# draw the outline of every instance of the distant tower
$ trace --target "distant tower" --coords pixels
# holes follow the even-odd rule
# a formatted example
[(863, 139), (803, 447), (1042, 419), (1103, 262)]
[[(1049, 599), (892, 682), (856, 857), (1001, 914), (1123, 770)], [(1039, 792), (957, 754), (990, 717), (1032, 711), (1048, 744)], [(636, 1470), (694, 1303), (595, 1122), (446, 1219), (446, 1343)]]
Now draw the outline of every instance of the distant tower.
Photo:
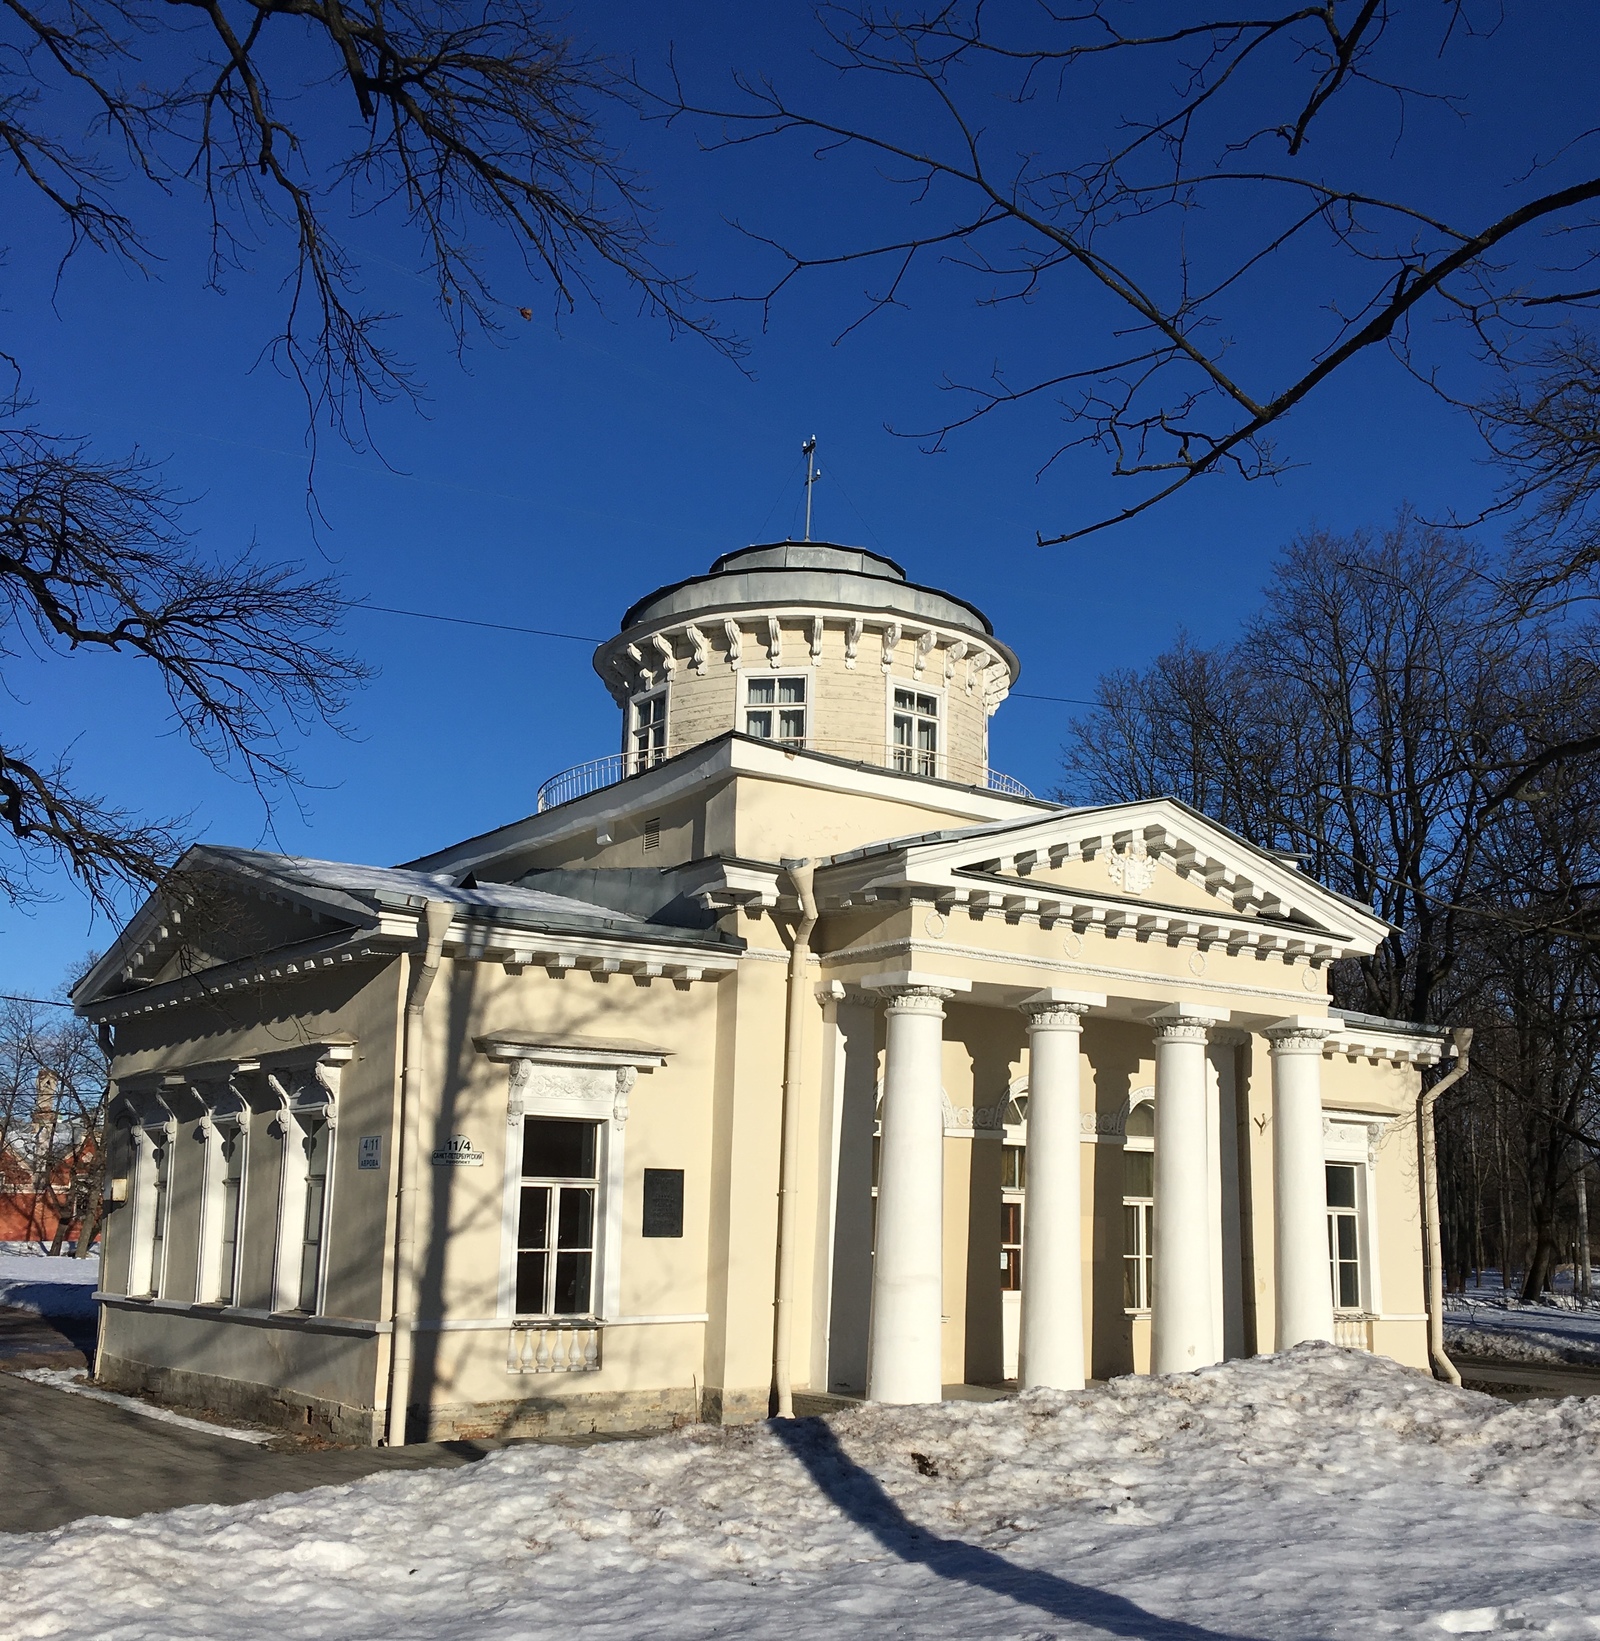
[(41, 1067), (36, 1073), (34, 1102), (31, 1117), (31, 1126), (36, 1133), (54, 1128), (56, 1119), (55, 1101), (59, 1086), (59, 1079), (53, 1071)]
[(619, 634), (596, 649), (594, 665), (624, 713), (624, 751), (632, 769), (646, 767), (730, 731), (916, 777), (989, 787), (988, 720), (1016, 681), (1019, 663), (978, 608), (948, 593), (910, 583), (900, 565), (877, 553), (829, 544), (789, 542), (748, 547), (720, 557), (706, 574), (655, 590), (625, 612)]

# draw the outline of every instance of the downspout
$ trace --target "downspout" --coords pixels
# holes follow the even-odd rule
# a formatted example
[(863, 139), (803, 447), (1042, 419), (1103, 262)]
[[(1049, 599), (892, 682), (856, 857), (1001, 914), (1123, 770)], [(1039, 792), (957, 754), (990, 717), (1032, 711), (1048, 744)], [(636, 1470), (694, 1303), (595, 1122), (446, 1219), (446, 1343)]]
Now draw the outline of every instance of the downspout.
[(451, 903), (429, 900), (422, 915), (423, 950), (412, 957), (403, 1029), (400, 1113), (398, 1120), (397, 1191), (395, 1225), (394, 1297), (385, 1444), (398, 1447), (406, 1443), (408, 1407), (412, 1377), (413, 1337), (417, 1299), (416, 1240), (416, 1202), (421, 1093), (422, 1021), (424, 1006), (440, 966), (443, 942), (455, 909)]
[[(103, 1225), (105, 1221), (103, 1193), (108, 1188), (106, 1174), (106, 1156), (110, 1141), (111, 1110), (114, 1099), (115, 1082), (108, 1075), (107, 1094), (101, 1119), (98, 1164), (101, 1200), (94, 1205), (96, 1223)], [(107, 1306), (96, 1304), (96, 1338), (94, 1359), (87, 1364), (90, 1382), (98, 1382), (105, 1340)], [(97, 1041), (109, 1068), (115, 1057), (115, 1045), (112, 1027), (106, 1022), (98, 1022), (97, 1027)], [(98, 1287), (105, 1292), (106, 1251), (107, 1235), (101, 1232), (101, 1266)], [(87, 1215), (85, 1225), (81, 1228), (77, 1255), (81, 1258), (87, 1257), (89, 1249), (84, 1240), (88, 1228)]]
[(784, 862), (800, 903), (801, 918), (794, 931), (788, 965), (785, 1057), (782, 1093), (782, 1129), (778, 1199), (777, 1264), (773, 1359), (773, 1382), (778, 1418), (794, 1418), (790, 1361), (793, 1330), (793, 1302), (797, 1206), (795, 1190), (800, 1127), (802, 1055), (811, 935), (817, 922), (817, 908), (813, 890), (814, 866), (810, 861)]
[(1463, 1380), (1444, 1348), (1442, 1250), (1438, 1196), (1437, 1159), (1433, 1109), (1438, 1098), (1468, 1072), (1473, 1031), (1469, 1026), (1452, 1029), (1457, 1055), (1455, 1065), (1445, 1076), (1419, 1096), (1417, 1108), (1418, 1140), (1422, 1186), (1421, 1201), (1425, 1249), (1426, 1305), (1429, 1357), (1435, 1377), (1458, 1387)]

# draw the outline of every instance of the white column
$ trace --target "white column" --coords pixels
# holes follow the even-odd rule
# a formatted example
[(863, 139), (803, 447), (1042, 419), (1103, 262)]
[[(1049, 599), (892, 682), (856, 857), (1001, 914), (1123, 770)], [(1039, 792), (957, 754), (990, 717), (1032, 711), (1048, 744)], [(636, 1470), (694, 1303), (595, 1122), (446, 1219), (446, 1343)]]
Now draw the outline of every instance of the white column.
[(938, 1403), (942, 1395), (943, 1180), (942, 1003), (958, 987), (908, 974), (868, 977), (866, 986), (889, 994), (870, 1327), (867, 1399), (899, 1404)]
[(1276, 1347), (1283, 1351), (1305, 1340), (1333, 1340), (1333, 1311), (1327, 1240), (1326, 1180), (1321, 1093), (1322, 1042), (1330, 1027), (1322, 1017), (1293, 1017), (1267, 1029), (1271, 1047), (1273, 1095), (1275, 1241)]
[(1092, 1007), (1103, 1007), (1106, 998), (1051, 989), (1034, 995), (1021, 1005), (1029, 1017), (1028, 1121), (1021, 1324), (1021, 1380), (1024, 1388), (1082, 1389), (1085, 1382), (1082, 1270), (1080, 1037), (1082, 1016)]
[(1210, 1026), (1224, 1017), (1220, 1012), (1177, 1003), (1156, 1013), (1154, 1184), (1154, 1221), (1151, 1372), (1158, 1374), (1190, 1371), (1218, 1361), (1213, 1311), (1212, 1246), (1221, 1229), (1213, 1224), (1208, 1113), (1207, 1043)]

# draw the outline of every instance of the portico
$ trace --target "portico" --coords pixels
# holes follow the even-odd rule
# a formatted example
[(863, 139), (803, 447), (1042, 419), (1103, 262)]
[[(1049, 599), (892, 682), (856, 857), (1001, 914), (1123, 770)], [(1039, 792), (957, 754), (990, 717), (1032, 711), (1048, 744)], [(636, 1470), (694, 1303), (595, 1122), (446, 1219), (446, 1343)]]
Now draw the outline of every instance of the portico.
[[(1276, 1324), (1258, 1350), (1335, 1337), (1326, 1240), (1321, 1072), (1327, 1021), (1302, 1015), (1274, 1021), (1189, 1000), (1155, 1004), (1146, 999), (1046, 986), (1007, 1006), (1021, 1015), (1021, 1051), (1026, 1063), (1026, 1256), (1022, 1265), (1020, 1386), (1081, 1389), (1089, 1373), (1095, 1252), (1094, 1173), (1084, 1154), (1108, 1125), (1095, 1105), (1096, 1058), (1083, 1045), (1096, 1020), (1144, 1031), (1154, 1068), (1154, 1279), (1149, 1310), (1149, 1371), (1183, 1373), (1243, 1352), (1242, 1328), (1225, 1317), (1226, 1294), (1237, 1296), (1240, 1251), (1235, 1068), (1241, 1048), (1266, 1045), (1271, 1067)], [(910, 969), (872, 973), (860, 981), (861, 995), (881, 1009), (884, 1047), (866, 1398), (895, 1403), (937, 1402), (949, 1377), (945, 1364), (945, 1266), (947, 1096), (942, 1085), (945, 1007), (953, 998), (972, 1004), (975, 983), (965, 975)]]

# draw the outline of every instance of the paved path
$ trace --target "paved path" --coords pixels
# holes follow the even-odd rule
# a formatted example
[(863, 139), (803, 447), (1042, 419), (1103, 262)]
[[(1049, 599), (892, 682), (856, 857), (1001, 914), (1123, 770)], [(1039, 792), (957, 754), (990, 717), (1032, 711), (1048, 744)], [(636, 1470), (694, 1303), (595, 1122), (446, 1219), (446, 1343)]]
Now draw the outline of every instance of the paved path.
[[(0, 1371), (0, 1532), (43, 1531), (92, 1514), (126, 1517), (188, 1505), (240, 1503), (278, 1493), (346, 1483), (381, 1470), (460, 1467), (513, 1443), (495, 1440), (419, 1443), (400, 1448), (346, 1448), (279, 1452), (153, 1420), (135, 1411), (15, 1377), (13, 1372)], [(92, 1323), (85, 1338), (74, 1340), (74, 1325), (0, 1307), (0, 1368), (83, 1367), (82, 1347), (92, 1348)], [(580, 1446), (618, 1438), (600, 1436), (563, 1440), (560, 1445)]]
[(0, 1532), (42, 1531), (91, 1514), (127, 1517), (197, 1503), (234, 1504), (279, 1493), (348, 1482), (379, 1470), (457, 1467), (483, 1457), (504, 1443), (466, 1442), (418, 1444), (399, 1449), (373, 1448), (281, 1453), (255, 1448), (233, 1439), (164, 1424), (129, 1410), (0, 1373)]
[(1452, 1359), (1460, 1372), (1465, 1386), (1512, 1401), (1600, 1396), (1600, 1370), (1564, 1365), (1544, 1365), (1453, 1355)]

